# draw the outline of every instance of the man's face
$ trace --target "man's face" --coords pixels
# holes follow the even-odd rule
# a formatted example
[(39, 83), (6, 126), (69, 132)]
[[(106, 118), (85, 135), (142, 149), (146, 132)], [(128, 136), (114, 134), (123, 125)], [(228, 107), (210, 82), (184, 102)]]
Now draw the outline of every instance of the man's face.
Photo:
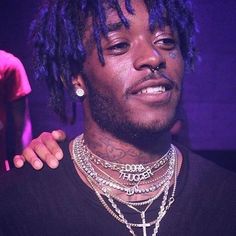
[[(151, 33), (149, 29), (149, 17), (145, 6), (142, 1), (133, 1), (133, 6), (135, 11), (134, 15), (127, 14), (123, 4), (122, 10), (130, 24), (129, 30), (122, 26), (116, 12), (109, 12), (108, 19), (109, 28), (111, 29), (107, 39), (103, 38), (102, 43), (103, 53), (105, 61), (105, 66), (102, 66), (98, 59), (96, 47), (87, 46), (88, 52), (83, 71), (84, 76), (88, 89), (87, 102), (85, 102), (85, 111), (97, 125), (116, 136), (121, 137), (126, 137), (130, 134), (138, 136), (148, 133), (159, 133), (169, 128), (175, 115), (175, 111), (180, 97), (182, 79), (184, 67), (183, 59), (181, 54), (177, 35), (167, 25), (163, 30), (158, 29)], [(150, 68), (160, 67), (159, 71), (153, 73)]]

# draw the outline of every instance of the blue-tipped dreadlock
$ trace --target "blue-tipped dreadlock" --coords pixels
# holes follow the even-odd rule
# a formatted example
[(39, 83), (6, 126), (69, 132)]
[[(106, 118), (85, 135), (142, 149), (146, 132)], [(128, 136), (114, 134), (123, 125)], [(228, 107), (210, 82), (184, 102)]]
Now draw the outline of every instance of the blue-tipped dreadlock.
[[(50, 102), (55, 111), (64, 120), (66, 119), (65, 110), (64, 87), (68, 87), (69, 91), (73, 91), (71, 81), (74, 76), (81, 72), (86, 56), (86, 52), (83, 43), (83, 38), (88, 17), (92, 17), (92, 23), (93, 35), (96, 45), (98, 53), (98, 58), (101, 64), (105, 64), (101, 43), (101, 37), (106, 37), (108, 33), (108, 29), (106, 21), (106, 9), (111, 8), (116, 11), (123, 25), (129, 29), (129, 24), (121, 9), (119, 0), (47, 0), (42, 6), (38, 17), (33, 22), (31, 26), (31, 34), (35, 49), (35, 54), (36, 78), (44, 79), (47, 83), (50, 93)], [(158, 27), (163, 27), (166, 22), (176, 29), (179, 35), (181, 51), (187, 68), (192, 68), (195, 60), (195, 46), (194, 37), (196, 30), (194, 19), (191, 10), (191, 1), (187, 0), (143, 0), (146, 5), (149, 16), (149, 27), (152, 32)], [(127, 13), (134, 14), (131, 0), (124, 0)]]

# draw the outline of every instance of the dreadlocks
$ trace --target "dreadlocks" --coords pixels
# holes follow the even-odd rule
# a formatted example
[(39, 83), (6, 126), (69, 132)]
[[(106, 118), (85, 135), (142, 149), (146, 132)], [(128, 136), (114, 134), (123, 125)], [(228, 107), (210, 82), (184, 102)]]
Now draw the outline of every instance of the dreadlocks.
[[(55, 112), (59, 114), (62, 119), (66, 120), (64, 89), (66, 86), (72, 92), (72, 77), (81, 72), (86, 55), (86, 51), (83, 42), (83, 38), (88, 17), (92, 18), (93, 37), (95, 41), (97, 49), (99, 62), (103, 65), (105, 64), (101, 43), (101, 37), (108, 35), (108, 28), (106, 22), (106, 11), (107, 7), (116, 11), (124, 27), (128, 28), (129, 24), (121, 9), (119, 0), (48, 0), (42, 6), (38, 16), (33, 22), (31, 26), (31, 34), (35, 49), (35, 72), (36, 79), (44, 79), (48, 86), (50, 93), (50, 102)], [(187, 68), (193, 68), (194, 61), (196, 56), (195, 53), (194, 36), (196, 28), (191, 9), (191, 2), (187, 0), (144, 0), (149, 16), (149, 25), (150, 31), (154, 31), (157, 27), (162, 27), (167, 20), (171, 27), (176, 29), (179, 35), (181, 51)], [(127, 13), (134, 14), (131, 0), (124, 0)]]

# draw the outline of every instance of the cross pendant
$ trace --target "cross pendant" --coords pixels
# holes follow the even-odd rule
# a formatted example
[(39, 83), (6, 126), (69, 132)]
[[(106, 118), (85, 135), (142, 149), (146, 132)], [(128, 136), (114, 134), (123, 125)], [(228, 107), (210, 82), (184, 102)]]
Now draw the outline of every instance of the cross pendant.
[(149, 226), (149, 224), (146, 224), (145, 213), (146, 212), (141, 212), (142, 225), (143, 231), (143, 236), (147, 236), (146, 226), (147, 228)]

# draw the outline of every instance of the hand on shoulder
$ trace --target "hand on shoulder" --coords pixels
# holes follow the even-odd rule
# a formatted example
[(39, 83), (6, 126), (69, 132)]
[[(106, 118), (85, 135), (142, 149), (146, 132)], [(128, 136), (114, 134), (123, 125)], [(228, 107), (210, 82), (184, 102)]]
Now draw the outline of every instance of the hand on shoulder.
[(34, 169), (39, 170), (43, 167), (43, 162), (44, 162), (51, 168), (57, 168), (59, 164), (59, 159), (60, 161), (63, 157), (63, 153), (59, 145), (58, 146), (58, 142), (65, 140), (66, 136), (65, 132), (61, 130), (55, 130), (51, 132), (44, 132), (40, 134), (37, 138), (33, 139), (29, 145), (23, 150), (22, 154), (14, 156), (14, 165), (18, 168), (20, 168), (24, 166), (25, 161), (29, 162), (32, 166)]

